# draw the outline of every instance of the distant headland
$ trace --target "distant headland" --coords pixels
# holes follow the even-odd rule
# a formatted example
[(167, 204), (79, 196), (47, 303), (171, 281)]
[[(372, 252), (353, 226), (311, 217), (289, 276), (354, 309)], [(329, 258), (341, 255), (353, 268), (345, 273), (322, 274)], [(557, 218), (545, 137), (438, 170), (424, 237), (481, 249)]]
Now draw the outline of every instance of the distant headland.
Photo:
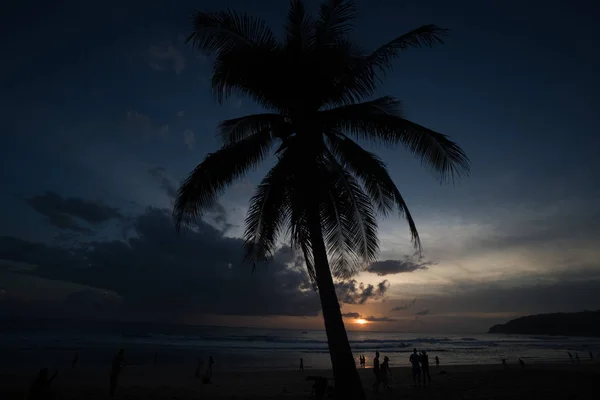
[(524, 334), (559, 335), (570, 336), (579, 336), (600, 337), (600, 310), (595, 311), (588, 311), (569, 313), (556, 313), (532, 315), (516, 318), (504, 324), (493, 325), (487, 333)]

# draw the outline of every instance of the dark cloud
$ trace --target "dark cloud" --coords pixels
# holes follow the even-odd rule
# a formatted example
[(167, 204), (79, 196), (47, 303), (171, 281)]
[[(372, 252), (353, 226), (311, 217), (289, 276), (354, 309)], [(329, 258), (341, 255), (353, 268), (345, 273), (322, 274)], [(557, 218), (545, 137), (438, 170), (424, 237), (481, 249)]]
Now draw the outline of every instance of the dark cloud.
[(414, 257), (407, 257), (402, 260), (391, 260), (377, 261), (368, 266), (366, 270), (379, 276), (383, 276), (393, 274), (412, 272), (423, 269), (427, 269), (429, 266), (435, 264), (430, 261), (422, 262)]
[[(201, 220), (180, 236), (174, 230), (170, 210), (149, 207), (144, 213), (131, 219), (133, 235), (123, 240), (81, 242), (67, 246), (36, 243), (13, 237), (0, 237), (0, 259), (9, 260), (15, 265), (34, 265), (38, 268), (16, 269), (17, 273), (79, 284), (95, 289), (71, 294), (64, 303), (85, 315), (85, 310), (110, 310), (119, 315), (168, 315), (175, 319), (209, 314), (226, 315), (257, 315), (317, 316), (320, 311), (320, 302), (309, 281), (301, 257), (287, 245), (279, 249), (270, 264), (260, 265), (252, 273), (252, 267), (242, 262), (243, 239), (225, 237), (220, 229)], [(385, 280), (376, 286), (351, 281), (337, 286), (342, 302), (363, 304), (368, 300), (382, 298), (389, 284)]]
[(177, 187), (173, 180), (168, 177), (166, 170), (162, 167), (155, 167), (148, 171), (150, 175), (154, 178), (161, 188), (171, 200), (175, 200), (177, 196), (177, 191), (178, 193)]
[(354, 312), (347, 312), (349, 313), (344, 313), (343, 312), (342, 317), (348, 318), (352, 318), (357, 319), (361, 318), (361, 317), (360, 313)]
[(413, 299), (412, 301), (407, 304), (394, 307), (391, 311), (393, 312), (402, 311), (410, 308), (416, 303), (416, 299)]
[(80, 225), (79, 221), (85, 222), (93, 226), (97, 226), (112, 219), (123, 219), (122, 215), (116, 208), (110, 207), (100, 202), (95, 202), (72, 197), (65, 198), (56, 193), (48, 190), (45, 194), (31, 197), (26, 199), (26, 203), (39, 213), (47, 217), (47, 221), (52, 225), (60, 229), (69, 230), (80, 233), (88, 234), (92, 233), (92, 229)]
[(377, 284), (377, 286), (370, 285), (364, 285), (363, 283), (359, 283), (354, 279), (349, 281), (337, 283), (336, 288), (339, 300), (343, 303), (350, 304), (365, 304), (367, 301), (381, 299), (386, 293), (389, 286), (389, 281), (385, 280)]
[(429, 314), (430, 312), (430, 310), (429, 309), (425, 309), (415, 313), (416, 316), (424, 316)]
[(363, 318), (367, 321), (372, 322), (396, 322), (397, 320), (393, 318), (387, 317), (381, 317), (370, 316)]

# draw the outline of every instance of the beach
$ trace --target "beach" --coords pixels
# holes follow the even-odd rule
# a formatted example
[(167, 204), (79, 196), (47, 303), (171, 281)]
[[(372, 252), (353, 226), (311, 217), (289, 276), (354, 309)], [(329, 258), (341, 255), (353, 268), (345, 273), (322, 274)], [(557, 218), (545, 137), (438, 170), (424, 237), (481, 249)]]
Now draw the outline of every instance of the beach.
[[(362, 380), (368, 399), (537, 399), (569, 399), (588, 398), (598, 391), (600, 383), (600, 364), (588, 361), (579, 363), (543, 364), (527, 365), (523, 369), (517, 364), (510, 364), (506, 369), (502, 365), (444, 366), (431, 368), (432, 384), (425, 388), (413, 388), (410, 368), (404, 367), (392, 368), (391, 393), (381, 389), (379, 395), (372, 391), (373, 374), (371, 369), (359, 369)], [(322, 370), (290, 371), (264, 371), (220, 372), (216, 366), (212, 378), (212, 384), (202, 384), (201, 379), (194, 378), (194, 370), (187, 365), (164, 367), (147, 365), (133, 366), (123, 368), (115, 398), (124, 400), (145, 399), (191, 400), (196, 399), (311, 399), (311, 383), (305, 377), (312, 375), (332, 376), (331, 371)], [(78, 368), (61, 370), (53, 386), (57, 399), (81, 400), (108, 399), (108, 365), (107, 368)], [(4, 371), (0, 374), (0, 399), (13, 400), (25, 398), (36, 371), (32, 370)]]

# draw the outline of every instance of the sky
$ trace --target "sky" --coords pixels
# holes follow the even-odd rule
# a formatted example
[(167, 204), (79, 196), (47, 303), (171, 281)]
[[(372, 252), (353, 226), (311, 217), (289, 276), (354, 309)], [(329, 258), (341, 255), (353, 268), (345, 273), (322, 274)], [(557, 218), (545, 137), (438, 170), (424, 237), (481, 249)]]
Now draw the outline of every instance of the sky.
[[(233, 98), (219, 106), (210, 90), (211, 60), (184, 43), (193, 9), (215, 10), (231, 7), (265, 19), (280, 35), (288, 6), (287, 1), (222, 1), (218, 2), (194, 1), (10, 1), (0, 6), (3, 60), (0, 64), (0, 317), (65, 317), (308, 329), (323, 329), (318, 298), (307, 279), (301, 259), (284, 242), (271, 263), (254, 270), (241, 262), (244, 215), (253, 189), (272, 159), (234, 184), (191, 233), (176, 235), (170, 216), (177, 185), (209, 153), (219, 147), (214, 128), (222, 120), (261, 111), (247, 98)], [(407, 51), (399, 56), (378, 95), (392, 95), (402, 100), (409, 119), (450, 136), (462, 146), (472, 162), (472, 174), (453, 185), (442, 185), (405, 150), (376, 148), (409, 205), (423, 241), (423, 258), (416, 258), (410, 245), (407, 225), (395, 216), (380, 221), (380, 260), (350, 280), (336, 285), (348, 329), (424, 332), (484, 332), (490, 325), (528, 314), (600, 309), (600, 196), (597, 121), (600, 56), (595, 50), (600, 33), (597, 21), (600, 6), (594, 1), (423, 1), (359, 1), (355, 38), (368, 50), (420, 25), (434, 23), (451, 30), (445, 45)], [(319, 2), (306, 2), (315, 11)], [(370, 322), (359, 326), (357, 317)]]

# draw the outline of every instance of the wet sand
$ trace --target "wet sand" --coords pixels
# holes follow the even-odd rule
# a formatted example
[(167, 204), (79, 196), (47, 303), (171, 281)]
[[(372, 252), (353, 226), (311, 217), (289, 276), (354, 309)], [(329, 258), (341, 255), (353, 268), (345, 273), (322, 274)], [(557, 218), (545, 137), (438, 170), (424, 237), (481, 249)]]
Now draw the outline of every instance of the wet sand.
[[(368, 399), (562, 399), (592, 399), (600, 392), (600, 364), (588, 362), (579, 364), (551, 364), (527, 365), (523, 370), (517, 365), (511, 365), (506, 369), (500, 365), (455, 366), (431, 368), (432, 384), (425, 388), (413, 388), (410, 368), (392, 368), (391, 393), (382, 389), (377, 396), (371, 388), (374, 379), (371, 369), (359, 369)], [(305, 380), (305, 376), (314, 375), (332, 376), (330, 371), (307, 370), (303, 372), (292, 371), (220, 372), (216, 367), (212, 378), (213, 384), (202, 384), (201, 380), (194, 378), (194, 367), (179, 368), (142, 365), (138, 366), (133, 365), (123, 369), (115, 399), (129, 400), (146, 399), (192, 400), (201, 399), (310, 399), (311, 382)], [(57, 399), (80, 400), (108, 399), (108, 372), (108, 368), (82, 368), (61, 370), (53, 386)], [(34, 370), (17, 372), (0, 372), (0, 400), (24, 399), (35, 374)]]

